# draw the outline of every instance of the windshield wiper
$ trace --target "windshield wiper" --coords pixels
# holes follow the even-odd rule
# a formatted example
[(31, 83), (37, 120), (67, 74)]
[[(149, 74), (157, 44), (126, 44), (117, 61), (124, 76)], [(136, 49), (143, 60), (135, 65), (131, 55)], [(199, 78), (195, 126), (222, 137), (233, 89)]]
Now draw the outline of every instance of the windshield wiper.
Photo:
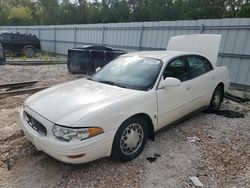
[(101, 80), (98, 82), (106, 84), (120, 87), (124, 88), (128, 88), (120, 84), (110, 81)]

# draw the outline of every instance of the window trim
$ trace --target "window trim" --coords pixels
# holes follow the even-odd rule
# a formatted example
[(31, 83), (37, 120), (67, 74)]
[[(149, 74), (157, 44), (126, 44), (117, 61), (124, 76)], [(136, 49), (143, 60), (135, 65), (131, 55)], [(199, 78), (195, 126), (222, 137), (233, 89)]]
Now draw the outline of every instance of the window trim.
[(18, 43), (29, 43), (25, 41), (27, 41), (27, 40), (25, 36), (26, 35), (18, 34), (13, 34), (12, 36), (12, 40)]
[[(159, 90), (160, 89), (159, 86), (163, 76), (164, 71), (168, 65), (170, 63), (175, 60), (179, 58), (185, 58), (185, 57), (187, 55), (179, 55), (174, 57), (173, 57), (168, 60), (168, 63), (167, 61), (163, 67), (162, 65), (162, 69), (160, 74), (159, 75), (158, 80), (156, 84), (156, 90)], [(187, 59), (185, 59), (185, 63), (187, 63), (186, 60)], [(187, 79), (186, 81), (188, 81)], [(182, 81), (181, 83), (183, 83)]]
[(174, 59), (173, 59), (169, 62), (167, 64), (165, 68), (162, 73), (163, 78), (164, 76), (164, 72), (168, 67), (170, 64), (179, 59), (183, 60), (184, 62), (185, 67), (188, 73), (189, 79), (188, 79), (184, 81), (182, 81), (180, 82), (184, 82), (188, 80), (190, 80), (190, 76), (191, 76), (189, 67), (187, 59), (186, 60), (185, 56), (181, 57), (178, 57)]
[[(168, 61), (163, 67), (162, 65), (162, 70), (159, 76), (158, 81), (156, 84), (156, 90), (157, 90), (161, 89), (159, 87), (160, 82), (162, 79), (164, 71), (167, 67), (169, 63), (170, 63), (175, 60), (179, 58), (184, 58), (189, 74), (190, 79), (183, 81), (180, 82), (183, 83), (187, 81), (190, 81), (199, 77), (208, 73), (209, 72), (213, 71), (214, 69), (214, 68), (211, 62), (205, 57), (201, 55), (195, 54), (190, 54), (186, 55), (186, 54), (184, 55), (180, 55), (172, 58), (168, 60)], [(187, 58), (187, 57), (191, 57), (190, 56), (200, 57), (203, 58), (208, 61), (209, 64), (211, 65), (212, 69), (208, 71), (205, 72), (205, 73), (193, 78), (191, 75), (191, 73), (189, 65)]]
[[(154, 90), (154, 88), (156, 85), (157, 83), (157, 88), (159, 83), (158, 82), (159, 77), (156, 77), (156, 78), (153, 83), (152, 83), (148, 89), (142, 89), (126, 88), (129, 89), (134, 90), (143, 91), (147, 92), (151, 90)], [(164, 63), (162, 59), (157, 58), (153, 57), (139, 56), (138, 57), (146, 59), (151, 59), (155, 60), (160, 61), (160, 69), (158, 74), (160, 75), (162, 71), (162, 67), (164, 66)], [(132, 55), (125, 55), (127, 54), (119, 56), (113, 60), (125, 57), (137, 57)], [(96, 73), (94, 74), (89, 78), (91, 78), (96, 74), (98, 73)], [(106, 65), (102, 67), (102, 68), (106, 66), (107, 64)]]
[[(199, 55), (186, 55), (186, 58), (185, 56), (187, 63), (190, 76), (191, 79), (190, 80), (194, 79), (206, 74), (207, 73), (214, 70), (214, 68), (209, 60), (203, 56)], [(210, 65), (212, 68), (211, 70), (207, 70), (205, 64), (204, 64), (206, 71), (206, 72), (198, 76), (194, 77), (192, 77), (191, 71), (187, 57), (188, 58), (189, 57), (199, 57), (204, 59), (207, 60), (207, 61)]]

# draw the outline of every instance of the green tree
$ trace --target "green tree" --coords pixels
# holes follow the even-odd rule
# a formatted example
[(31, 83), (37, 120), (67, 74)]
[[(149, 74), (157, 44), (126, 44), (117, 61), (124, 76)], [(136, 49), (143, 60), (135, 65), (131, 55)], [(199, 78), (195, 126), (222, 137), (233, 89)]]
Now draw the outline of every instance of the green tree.
[(226, 0), (225, 2), (227, 10), (226, 16), (229, 17), (250, 17), (250, 0)]
[(18, 6), (19, 7), (14, 7), (10, 9), (10, 14), (9, 12), (8, 18), (10, 22), (10, 24), (15, 25), (28, 25), (33, 23), (33, 19), (31, 11), (28, 7)]
[(10, 24), (8, 22), (8, 17), (9, 9), (10, 9), (8, 5), (9, 4), (6, 4), (4, 0), (0, 0), (0, 25), (4, 25), (8, 24), (6, 25)]
[(44, 24), (49, 24), (47, 25), (55, 24), (59, 24), (59, 9), (60, 5), (58, 0), (37, 0), (37, 6), (41, 7), (40, 11), (41, 11), (43, 18), (43, 20), (42, 18)]
[(239, 17), (248, 17), (249, 19), (250, 15), (250, 2), (249, 0), (246, 4), (242, 5), (239, 15)]
[(209, 19), (229, 17), (250, 17), (250, 0), (73, 0), (0, 0), (0, 25), (20, 25), (43, 24), (47, 25), (54, 24), (75, 24), (96, 23), (119, 22), (148, 21), (176, 20), (197, 19)]
[(61, 24), (71, 24), (73, 19), (75, 24), (80, 22), (79, 16), (80, 17), (78, 10), (78, 7), (74, 4), (70, 3), (70, 1), (68, 0), (63, 0), (58, 9), (58, 23)]

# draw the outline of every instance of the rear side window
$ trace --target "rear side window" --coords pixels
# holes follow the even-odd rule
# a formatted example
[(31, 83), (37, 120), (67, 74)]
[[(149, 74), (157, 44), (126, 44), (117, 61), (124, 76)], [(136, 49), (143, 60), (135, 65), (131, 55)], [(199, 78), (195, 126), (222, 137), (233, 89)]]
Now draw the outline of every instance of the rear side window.
[(36, 36), (26, 36), (26, 40), (30, 42), (34, 42), (35, 43), (39, 41)]
[(187, 68), (185, 59), (183, 58), (177, 58), (169, 63), (164, 71), (163, 75), (164, 79), (168, 77), (173, 77), (179, 79), (181, 81), (185, 81), (189, 79), (189, 72)]
[(191, 56), (187, 57), (187, 58), (189, 65), (190, 73), (192, 78), (198, 77), (199, 76), (213, 69), (209, 61), (206, 59), (200, 56)]
[(13, 36), (13, 40), (16, 41), (20, 42), (20, 41), (24, 42), (22, 41), (26, 41), (25, 36), (17, 34), (14, 34)]
[(210, 62), (206, 59), (202, 57), (197, 57), (200, 58), (204, 61), (204, 62), (207, 72), (213, 70), (213, 68)]

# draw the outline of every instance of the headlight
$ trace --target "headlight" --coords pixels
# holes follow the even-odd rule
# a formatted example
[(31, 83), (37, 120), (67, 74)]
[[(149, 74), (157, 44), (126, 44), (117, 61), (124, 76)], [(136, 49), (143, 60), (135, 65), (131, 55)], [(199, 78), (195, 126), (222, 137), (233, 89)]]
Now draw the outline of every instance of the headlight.
[(54, 125), (53, 129), (53, 133), (55, 137), (61, 140), (67, 141), (76, 140), (81, 140), (89, 138), (100, 134), (104, 132), (102, 128), (97, 127), (83, 128), (70, 128), (57, 125)]

